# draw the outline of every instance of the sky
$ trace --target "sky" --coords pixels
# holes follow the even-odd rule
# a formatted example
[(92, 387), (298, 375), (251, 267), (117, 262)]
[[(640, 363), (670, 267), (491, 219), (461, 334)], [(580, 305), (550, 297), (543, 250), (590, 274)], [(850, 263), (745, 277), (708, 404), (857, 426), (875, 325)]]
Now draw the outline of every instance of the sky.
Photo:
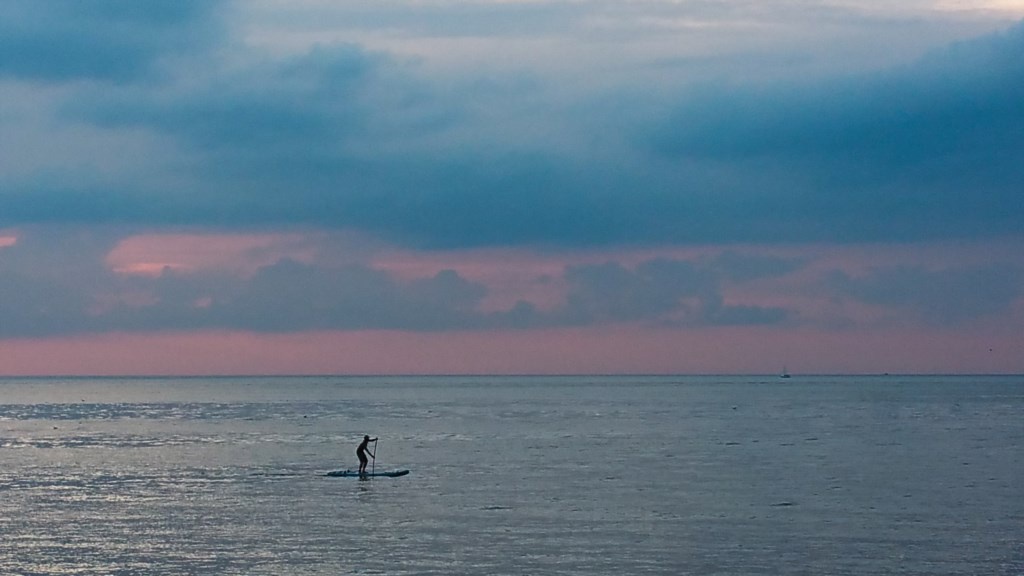
[(0, 375), (779, 373), (1024, 373), (1024, 0), (235, 0), (0, 0)]

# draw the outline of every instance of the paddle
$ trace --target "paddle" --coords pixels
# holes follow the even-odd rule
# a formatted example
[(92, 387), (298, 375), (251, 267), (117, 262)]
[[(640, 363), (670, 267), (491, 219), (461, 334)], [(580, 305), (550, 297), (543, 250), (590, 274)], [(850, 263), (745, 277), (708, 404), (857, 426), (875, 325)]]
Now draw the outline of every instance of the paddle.
[(375, 452), (377, 451), (378, 447), (378, 442), (379, 438), (373, 441), (375, 445), (374, 451), (371, 454), (372, 459), (371, 468), (371, 474), (375, 474)]

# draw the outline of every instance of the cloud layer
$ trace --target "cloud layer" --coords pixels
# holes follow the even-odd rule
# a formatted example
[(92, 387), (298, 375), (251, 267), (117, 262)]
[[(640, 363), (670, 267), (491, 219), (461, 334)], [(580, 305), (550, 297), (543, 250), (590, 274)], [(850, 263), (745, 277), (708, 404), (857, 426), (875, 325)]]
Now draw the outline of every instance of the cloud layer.
[[(956, 327), (1001, 317), (1011, 319), (1024, 292), (1024, 267), (1000, 255), (985, 264), (975, 263), (972, 249), (939, 265), (913, 262), (922, 258), (913, 252), (891, 265), (883, 257), (859, 256), (860, 264), (832, 262), (834, 255), (815, 255), (797, 247), (759, 254), (719, 248), (692, 255), (661, 253), (563, 255), (556, 267), (523, 265), (503, 270), (500, 278), (480, 271), (470, 264), (439, 262), (420, 266), (414, 274), (400, 273), (375, 249), (362, 254), (348, 241), (319, 239), (320, 244), (350, 253), (340, 261), (332, 251), (312, 253), (289, 237), (176, 236), (162, 241), (187, 247), (204, 246), (203, 254), (191, 254), (191, 265), (147, 263), (145, 250), (114, 265), (110, 258), (125, 246), (114, 234), (43, 228), (0, 250), (0, 338), (37, 338), (79, 333), (226, 330), (278, 333), (333, 330), (404, 330), (422, 332), (572, 328), (630, 325), (664, 329), (695, 329), (731, 326), (828, 329), (838, 326), (866, 328), (891, 325)], [(486, 304), (498, 292), (506, 294), (503, 305)], [(429, 258), (429, 254), (410, 253), (397, 258)]]
[(397, 331), (411, 337), (462, 334), (585, 334), (659, 334), (798, 335), (880, 330), (1015, 332), (1024, 322), (1024, 271), (1019, 260), (1024, 204), (1024, 10), (996, 10), (993, 3), (969, 3), (782, 0), (711, 2), (532, 1), (326, 2), (318, 0), (106, 2), (8, 0), (0, 31), (0, 341), (108, 334), (245, 332), (251, 335)]
[(4, 4), (4, 17), (0, 22), (0, 75), (50, 83), (77, 81), (134, 82), (150, 77), (158, 63), (170, 58), (194, 54), (213, 43), (218, 31), (210, 24), (218, 2), (200, 0), (162, 1), (142, 4), (128, 0), (115, 0), (99, 3), (85, 3), (72, 0), (58, 0), (44, 3), (16, 0)]
[[(698, 76), (648, 92), (629, 77), (577, 92), (547, 74), (501, 70), (432, 76), (416, 61), (345, 42), (322, 43), (299, 53), (270, 54), (231, 40), (228, 7), (206, 2), (136, 6), (15, 2), (15, 17), (4, 21), (10, 32), (0, 72), (8, 84), (24, 91), (49, 90), (32, 112), (39, 125), (14, 123), (15, 133), (59, 122), (69, 139), (52, 157), (25, 158), (25, 168), (0, 173), (0, 226), (46, 222), (192, 224), (230, 228), (293, 225), (362, 230), (411, 245), (457, 247), (535, 245), (596, 246), (623, 242), (657, 244), (753, 242), (906, 240), (978, 237), (1016, 233), (1022, 216), (1024, 117), (1022, 110), (1024, 26), (938, 49), (913, 63), (881, 71), (794, 78), (714, 81)], [(581, 22), (580, 7), (558, 4), (449, 7), (478, 14), (447, 33), (458, 39), (472, 33), (523, 36), (525, 30), (500, 24), (494, 13), (568, 11), (559, 29)], [(73, 161), (75, 138), (138, 150), (136, 157), (118, 158), (93, 149)]]

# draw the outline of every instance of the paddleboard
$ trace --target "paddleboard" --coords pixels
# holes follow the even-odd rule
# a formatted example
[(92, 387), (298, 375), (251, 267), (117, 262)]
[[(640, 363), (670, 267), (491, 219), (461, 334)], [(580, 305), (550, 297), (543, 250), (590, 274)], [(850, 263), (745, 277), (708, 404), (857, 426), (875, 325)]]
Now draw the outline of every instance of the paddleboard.
[(409, 474), (410, 470), (404, 469), (406, 470), (397, 470), (359, 474), (359, 471), (343, 470), (333, 471), (326, 473), (326, 476), (333, 477), (399, 477)]

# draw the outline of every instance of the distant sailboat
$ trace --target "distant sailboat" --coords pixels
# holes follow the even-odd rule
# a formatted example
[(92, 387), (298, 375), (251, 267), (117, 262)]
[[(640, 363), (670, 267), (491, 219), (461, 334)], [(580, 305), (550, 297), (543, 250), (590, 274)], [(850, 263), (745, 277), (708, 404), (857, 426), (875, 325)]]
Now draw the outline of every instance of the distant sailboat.
[(789, 378), (791, 377), (787, 370), (785, 366), (784, 366), (782, 371), (780, 375), (780, 378)]

